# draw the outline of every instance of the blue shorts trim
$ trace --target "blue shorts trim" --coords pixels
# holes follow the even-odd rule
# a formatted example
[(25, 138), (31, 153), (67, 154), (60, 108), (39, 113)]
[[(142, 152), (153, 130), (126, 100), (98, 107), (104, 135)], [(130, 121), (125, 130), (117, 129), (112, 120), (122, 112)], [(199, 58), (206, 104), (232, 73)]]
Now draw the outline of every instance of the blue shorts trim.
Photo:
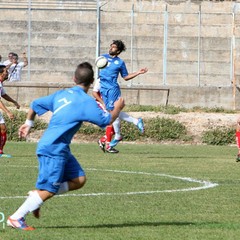
[(38, 178), (36, 184), (36, 188), (42, 190), (46, 190), (50, 192), (55, 193), (59, 190), (60, 184), (66, 181), (68, 181), (81, 176), (85, 176), (85, 173), (81, 166), (77, 160), (74, 156), (70, 154), (68, 158), (54, 157), (50, 157), (42, 155), (38, 155), (39, 167), (39, 173)]

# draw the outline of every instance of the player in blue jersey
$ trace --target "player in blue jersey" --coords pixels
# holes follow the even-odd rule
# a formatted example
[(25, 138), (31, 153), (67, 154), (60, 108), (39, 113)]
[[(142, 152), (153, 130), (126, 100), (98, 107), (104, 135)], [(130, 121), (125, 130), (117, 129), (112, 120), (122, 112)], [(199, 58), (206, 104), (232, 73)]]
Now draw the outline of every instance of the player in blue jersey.
[(7, 221), (7, 225), (14, 228), (25, 230), (34, 230), (34, 228), (26, 224), (25, 217), (29, 212), (33, 212), (34, 216), (39, 218), (39, 214), (40, 208), (44, 201), (51, 198), (56, 194), (60, 194), (81, 188), (85, 184), (86, 180), (84, 171), (75, 157), (71, 154), (69, 145), (74, 135), (79, 129), (84, 121), (98, 125), (100, 127), (105, 127), (113, 122), (118, 116), (125, 104), (121, 97), (115, 104), (112, 113), (105, 112), (99, 108), (95, 100), (87, 94), (90, 87), (94, 80), (94, 75), (92, 66), (86, 62), (78, 65), (75, 72), (74, 81), (77, 85), (68, 89), (58, 91), (48, 96), (37, 99), (32, 102), (28, 113), (26, 122), (19, 129), (19, 137), (26, 137), (29, 133), (36, 115), (42, 115), (48, 111), (52, 111), (52, 117), (47, 128), (38, 144), (37, 151), (36, 151), (39, 163), (39, 172), (36, 186), (37, 190), (30, 191), (26, 200), (17, 210), (14, 214), (9, 217)]
[[(121, 96), (120, 87), (118, 83), (118, 79), (119, 73), (125, 81), (131, 80), (139, 75), (145, 73), (149, 70), (147, 68), (143, 68), (138, 71), (129, 74), (124, 61), (118, 57), (121, 53), (121, 52), (126, 50), (125, 44), (120, 40), (113, 40), (110, 46), (109, 53), (107, 54), (102, 54), (108, 59), (108, 64), (105, 68), (101, 69), (99, 74), (100, 82), (101, 87), (100, 92), (104, 102), (107, 110), (111, 112), (113, 110), (115, 101)], [(111, 149), (119, 143), (122, 139), (120, 132), (120, 121), (118, 117), (113, 124), (115, 135), (114, 139), (110, 142), (109, 146), (106, 146), (106, 151), (111, 153)], [(143, 134), (144, 128), (143, 121), (139, 117), (137, 125), (139, 129)]]

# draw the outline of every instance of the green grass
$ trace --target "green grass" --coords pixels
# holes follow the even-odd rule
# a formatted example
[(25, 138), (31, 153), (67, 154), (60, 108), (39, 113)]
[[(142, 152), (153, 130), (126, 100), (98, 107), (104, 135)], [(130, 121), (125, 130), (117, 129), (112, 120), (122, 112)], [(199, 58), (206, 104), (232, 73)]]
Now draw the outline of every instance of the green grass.
[[(86, 172), (88, 179), (87, 183), (83, 189), (72, 192), (80, 196), (55, 197), (48, 201), (42, 206), (40, 220), (34, 219), (30, 213), (27, 218), (27, 223), (37, 228), (32, 232), (24, 232), (8, 228), (3, 230), (0, 224), (0, 240), (30, 239), (47, 240), (63, 239), (74, 240), (82, 239), (87, 240), (128, 240), (132, 239), (141, 240), (161, 239), (168, 240), (200, 240), (226, 240), (239, 239), (240, 233), (240, 210), (239, 206), (240, 196), (239, 186), (240, 182), (239, 163), (235, 163), (236, 148), (228, 146), (188, 146), (166, 145), (145, 145), (119, 144), (120, 154), (103, 154), (96, 144), (72, 144), (72, 151), (79, 160)], [(34, 189), (35, 182), (37, 175), (37, 161), (35, 155), (35, 144), (22, 142), (16, 143), (8, 142), (4, 152), (13, 154), (12, 159), (0, 158), (0, 197), (25, 196), (29, 190)], [(216, 187), (203, 190), (193, 191), (163, 192), (167, 190), (173, 190), (198, 187), (202, 184), (187, 181), (157, 174), (162, 174), (208, 181), (220, 184)], [(6, 217), (14, 212), (24, 200), (23, 198), (14, 198), (4, 199), (0, 198), (0, 212), (4, 213)], [(144, 192), (146, 191), (163, 191), (158, 193), (126, 195), (129, 192)], [(92, 193), (110, 193), (107, 195), (91, 196)]]

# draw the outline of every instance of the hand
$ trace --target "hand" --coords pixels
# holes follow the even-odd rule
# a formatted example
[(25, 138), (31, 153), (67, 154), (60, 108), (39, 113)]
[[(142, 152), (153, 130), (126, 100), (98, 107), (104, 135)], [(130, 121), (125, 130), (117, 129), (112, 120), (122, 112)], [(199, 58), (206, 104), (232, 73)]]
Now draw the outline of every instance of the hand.
[(15, 105), (17, 109), (20, 109), (20, 104), (19, 106), (18, 102), (14, 102), (14, 106)]
[(19, 133), (19, 138), (26, 138), (30, 132), (31, 127), (29, 125), (25, 124), (24, 124), (19, 128), (18, 135)]
[(125, 104), (124, 100), (121, 96), (114, 104), (114, 108), (119, 108), (121, 110), (124, 108)]
[(143, 74), (147, 72), (149, 70), (147, 68), (143, 68), (139, 70), (139, 74)]
[(12, 120), (14, 119), (14, 117), (13, 113), (9, 112), (7, 112), (8, 117)]

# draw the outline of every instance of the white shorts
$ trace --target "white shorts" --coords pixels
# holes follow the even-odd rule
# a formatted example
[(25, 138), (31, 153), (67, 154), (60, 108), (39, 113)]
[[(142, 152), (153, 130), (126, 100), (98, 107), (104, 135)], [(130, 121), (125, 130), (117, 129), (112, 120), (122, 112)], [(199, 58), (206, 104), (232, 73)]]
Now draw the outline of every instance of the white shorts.
[(2, 113), (0, 111), (0, 124), (4, 124), (5, 123)]

